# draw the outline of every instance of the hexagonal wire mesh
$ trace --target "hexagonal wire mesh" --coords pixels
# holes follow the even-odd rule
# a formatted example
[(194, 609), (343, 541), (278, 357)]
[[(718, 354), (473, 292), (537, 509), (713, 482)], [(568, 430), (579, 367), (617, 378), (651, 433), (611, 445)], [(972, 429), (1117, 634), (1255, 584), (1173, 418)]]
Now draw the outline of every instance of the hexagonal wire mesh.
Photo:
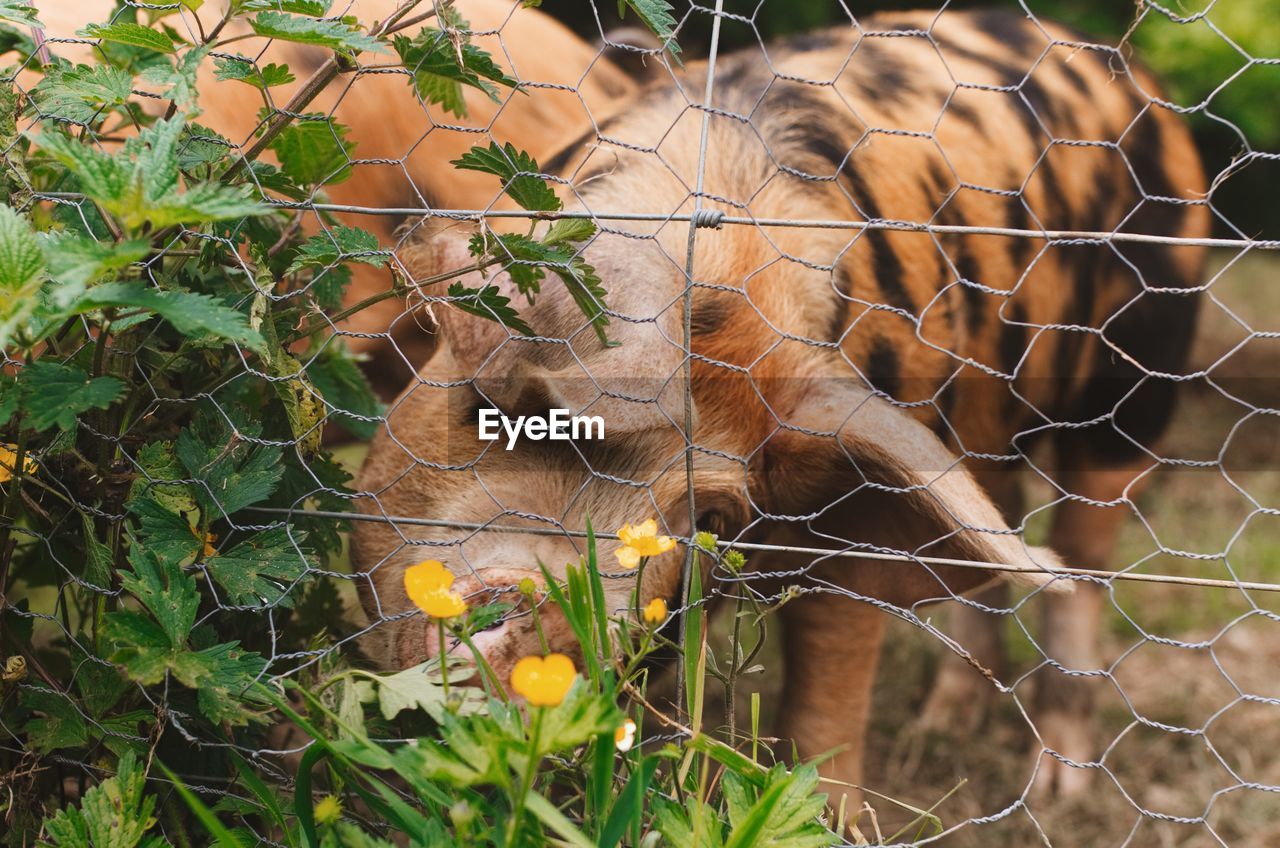
[[(293, 544), (305, 568), (272, 604), (218, 602), (212, 615), (251, 609), (274, 635), (280, 599), (320, 576), (360, 588), (368, 621), (331, 645), (269, 654), (271, 676), (283, 678), (372, 639), (398, 653), (414, 615), (393, 590), (400, 565), (429, 555), (445, 559), (478, 590), (508, 586), (533, 557), (564, 558), (580, 548), (585, 514), (607, 527), (657, 514), (677, 536), (710, 523), (755, 566), (747, 575), (716, 569), (709, 595), (792, 605), (790, 640), (820, 654), (827, 689), (859, 703), (881, 652), (861, 782), (872, 791), (928, 808), (943, 797), (944, 844), (1265, 844), (1280, 778), (1256, 750), (1275, 713), (1272, 583), (1276, 480), (1265, 430), (1276, 414), (1265, 352), (1277, 303), (1265, 284), (1276, 240), (1257, 239), (1215, 206), (1214, 191), (1253, 163), (1276, 161), (1213, 106), (1235, 79), (1280, 60), (1247, 54), (1215, 22), (1221, 2), (1187, 15), (1144, 1), (1129, 33), (1164, 24), (1207, 31), (1239, 53), (1239, 68), (1198, 103), (1172, 103), (1130, 53), (1055, 25), (1027, 3), (1007, 14), (939, 10), (859, 16), (798, 38), (768, 39), (757, 25), (763, 3), (740, 14), (691, 3), (675, 32), (709, 28), (708, 58), (679, 64), (658, 44), (586, 43), (509, 0), (464, 4), (469, 30), (521, 84), (461, 119), (412, 96), (405, 68), (363, 61), (341, 71), (304, 50), (258, 38), (253, 56), (221, 55), (261, 72), (281, 60), (329, 84), (301, 117), (266, 88), (267, 112), (255, 117), (236, 101), (206, 103), (206, 121), (238, 150), (254, 147), (280, 117), (350, 127), (356, 147), (334, 166), (355, 175), (320, 198), (286, 199), (261, 183), (263, 200), (299, 212), (298, 226), (332, 232), (328, 213), (377, 233), (381, 247), (340, 258), (386, 257), (408, 284), (407, 299), (381, 298), (387, 276), (360, 267), (344, 307), (332, 309), (331, 338), (364, 356), (373, 383), (392, 400), (383, 415), (355, 414), (325, 395), (322, 423), (374, 440), (372, 466), (348, 495), (316, 478), (292, 510), (259, 510), (263, 529), (289, 529), (321, 493), (354, 502), (358, 513), (311, 509), (312, 517), (355, 525), (357, 570), (320, 570)], [(432, 276), (470, 263), (455, 231), (499, 236), (528, 229), (533, 219), (590, 220), (599, 232), (566, 259), (590, 258), (605, 282), (610, 349), (563, 291), (546, 290), (526, 312), (534, 337), (459, 312)], [(517, 414), (557, 407), (608, 415), (605, 445), (479, 445), (472, 436), (477, 403)], [(496, 142), (530, 151), (566, 202), (560, 213), (533, 213), (511, 206), (496, 180), (447, 166), (470, 147)], [(1243, 152), (1203, 184), (1181, 116), (1232, 127)], [(800, 677), (743, 679), (783, 715), (804, 709)], [(1007, 585), (959, 595), (1003, 571), (1058, 575), (1049, 585), (1009, 595)], [(49, 27), (48, 48), (91, 51), (97, 42)], [(242, 359), (226, 383), (285, 379)], [(198, 746), (230, 745), (187, 733), (181, 711), (164, 711), (166, 724)], [(55, 613), (23, 611), (71, 642), (76, 639)], [(290, 745), (240, 751), (265, 769)], [(1014, 534), (968, 501), (995, 499)], [(1018, 541), (1024, 533), (1057, 549), (1062, 564)], [(185, 9), (175, 18), (194, 40), (206, 35)], [(678, 575), (669, 571), (657, 593), (678, 599)], [(618, 66), (640, 56), (643, 85)], [(296, 451), (299, 445), (239, 435), (251, 443)], [(1190, 302), (1204, 302), (1194, 348)], [(955, 483), (963, 462), (983, 488)], [(67, 493), (83, 512), (123, 521)], [(719, 52), (722, 31), (748, 46)], [(155, 395), (156, 409), (196, 400)], [(38, 198), (77, 209), (72, 194)]]

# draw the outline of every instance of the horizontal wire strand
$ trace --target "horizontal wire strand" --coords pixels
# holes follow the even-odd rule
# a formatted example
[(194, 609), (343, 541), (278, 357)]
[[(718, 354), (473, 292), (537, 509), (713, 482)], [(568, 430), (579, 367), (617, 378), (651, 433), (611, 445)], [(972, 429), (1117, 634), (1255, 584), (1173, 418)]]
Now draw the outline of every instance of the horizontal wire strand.
[[(1009, 573), (1040, 574), (1105, 582), (1113, 580), (1183, 586), (1271, 592), (1280, 592), (1280, 584), (1260, 582), (1112, 571), (1063, 566), (1052, 568), (943, 557), (921, 556), (874, 551), (861, 551), (756, 543), (740, 543), (717, 540), (718, 548), (746, 551), (799, 554), (824, 558), (845, 558), (959, 567)], [(249, 510), (292, 517), (297, 516), (415, 526), (541, 536), (587, 538), (588, 532), (550, 527), (522, 527), (435, 519), (372, 515), (331, 511), (262, 507), (248, 507)], [(593, 533), (596, 539), (619, 540), (617, 533)], [(691, 542), (687, 537), (675, 537), (686, 545)]]

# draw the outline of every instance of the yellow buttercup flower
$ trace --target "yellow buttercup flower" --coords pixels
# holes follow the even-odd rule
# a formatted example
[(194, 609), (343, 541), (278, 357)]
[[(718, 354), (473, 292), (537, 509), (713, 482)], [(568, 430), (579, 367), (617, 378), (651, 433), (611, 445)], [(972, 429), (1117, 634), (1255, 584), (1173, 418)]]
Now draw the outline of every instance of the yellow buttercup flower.
[(405, 587), (410, 600), (429, 616), (441, 619), (454, 617), (466, 612), (467, 604), (460, 594), (450, 590), (455, 577), (438, 560), (428, 560), (409, 567), (405, 573)]
[(577, 672), (571, 660), (563, 654), (553, 653), (545, 657), (527, 656), (517, 662), (512, 672), (510, 680), (512, 688), (533, 706), (554, 706), (561, 703), (576, 678)]
[(615, 747), (618, 752), (624, 753), (630, 750), (634, 744), (637, 727), (635, 723), (631, 718), (627, 718), (615, 731)]
[(656, 520), (651, 518), (636, 525), (626, 524), (617, 532), (623, 545), (614, 553), (623, 568), (632, 569), (639, 565), (641, 558), (656, 556), (674, 549), (677, 542), (671, 537), (657, 535), (658, 527)]
[[(7, 444), (0, 444), (0, 483), (6, 482), (12, 478), (16, 470), (17, 452), (17, 445)], [(38, 468), (38, 463), (28, 454), (24, 456), (23, 469), (26, 474), (33, 474)]]
[(667, 619), (668, 612), (668, 608), (664, 599), (660, 598), (655, 598), (646, 605), (643, 611), (643, 618), (645, 622), (654, 625), (660, 624)]

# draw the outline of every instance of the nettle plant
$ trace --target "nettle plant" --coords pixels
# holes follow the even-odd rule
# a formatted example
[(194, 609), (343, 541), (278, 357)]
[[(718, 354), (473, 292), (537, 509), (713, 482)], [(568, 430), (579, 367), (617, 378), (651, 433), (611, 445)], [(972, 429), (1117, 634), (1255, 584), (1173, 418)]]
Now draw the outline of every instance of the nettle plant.
[[(219, 844), (354, 845), (539, 844), (550, 836), (577, 845), (637, 844), (663, 835), (674, 844), (828, 844), (815, 770), (763, 766), (753, 727), (749, 756), (699, 730), (707, 669), (729, 685), (745, 667), (737, 642), (725, 673), (705, 649), (688, 654), (685, 748), (631, 749), (625, 704), (644, 704), (645, 657), (660, 644), (665, 608), (612, 617), (605, 608), (594, 553), (549, 592), (581, 642), (586, 669), (540, 658), (514, 703), (476, 655), (383, 675), (367, 670), (344, 627), (342, 523), (312, 514), (350, 509), (349, 477), (320, 437), (333, 424), (362, 439), (374, 431), (382, 409), (334, 325), (370, 303), (408, 294), (533, 332), (495, 287), (468, 288), (454, 278), (474, 268), (506, 268), (529, 298), (551, 281), (562, 284), (605, 339), (605, 289), (579, 252), (595, 225), (577, 218), (472, 240), (473, 267), (425, 280), (411, 280), (375, 236), (315, 209), (327, 186), (351, 177), (354, 146), (334, 119), (305, 110), (318, 93), (371, 52), (400, 63), (418, 98), (455, 113), (465, 113), (464, 85), (502, 98), (520, 86), (469, 40), (449, 3), (406, 2), (379, 24), (330, 16), (326, 0), (232, 0), (221, 23), (193, 44), (170, 23), (201, 0), (141, 9), (126, 6), (80, 33), (95, 44), (92, 64), (73, 65), (42, 39), (37, 11), (20, 2), (0, 1), (0, 47), (12, 60), (0, 86), (0, 653), (0, 812), (6, 845), (41, 841), (67, 848)], [(475, 147), (452, 166), (492, 173), (515, 203), (534, 213), (555, 213), (561, 201), (517, 141)], [(264, 103), (258, 131), (243, 148), (201, 123), (198, 73), (210, 64), (218, 85), (239, 86)], [(293, 41), (331, 53), (283, 109), (270, 109), (272, 88), (297, 81), (291, 68), (244, 59), (249, 39)], [(388, 288), (356, 304), (345, 298), (353, 262), (389, 268)], [(662, 0), (624, 0), (674, 50), (674, 18)], [(448, 618), (458, 638), (491, 624), (508, 608), (490, 605)], [(705, 613), (685, 616), (684, 642), (706, 644)], [(240, 17), (243, 25), (233, 54), (218, 39)]]

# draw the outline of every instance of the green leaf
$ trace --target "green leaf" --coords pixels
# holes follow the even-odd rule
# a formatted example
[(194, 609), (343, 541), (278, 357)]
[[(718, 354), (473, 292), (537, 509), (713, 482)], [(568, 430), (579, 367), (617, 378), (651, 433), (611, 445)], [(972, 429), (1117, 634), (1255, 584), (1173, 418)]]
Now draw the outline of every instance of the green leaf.
[(44, 27), (37, 17), (37, 10), (26, 3), (26, 0), (0, 0), (0, 20), (6, 21), (25, 26), (36, 27)]
[(151, 252), (151, 244), (143, 239), (120, 242), (101, 241), (67, 231), (40, 233), (41, 245), (51, 279), (63, 285), (55, 295), (56, 300), (64, 288), (75, 292), (80, 291), (86, 285), (145, 259)]
[(360, 360), (349, 352), (344, 345), (331, 342), (308, 365), (307, 372), (313, 385), (321, 395), (326, 405), (333, 410), (335, 420), (360, 440), (366, 440), (373, 437), (385, 408), (376, 397), (359, 365)]
[(584, 218), (567, 218), (555, 221), (540, 241), (546, 245), (557, 245), (565, 243), (584, 241), (594, 235), (597, 228), (592, 220)]
[(243, 12), (275, 11), (298, 14), (319, 18), (327, 16), (332, 0), (245, 0), (242, 7)]
[(488, 148), (476, 146), (451, 164), (458, 168), (489, 173), (499, 177), (504, 182), (504, 191), (524, 209), (532, 211), (555, 211), (561, 209), (561, 202), (544, 178), (536, 160), (529, 154), (508, 143), (502, 148), (492, 141)]
[(350, 129), (322, 115), (308, 114), (297, 122), (285, 127), (269, 146), (277, 155), (284, 173), (297, 185), (337, 184), (349, 179), (352, 173), (351, 162), (355, 144), (346, 140)]
[(131, 502), (140, 498), (149, 498), (168, 511), (176, 513), (193, 512), (197, 507), (194, 494), (189, 484), (176, 482), (187, 476), (176, 455), (173, 442), (152, 442), (139, 448), (134, 459), (141, 473), (134, 481), (130, 495)]
[(218, 848), (247, 848), (248, 842), (240, 839), (219, 820), (216, 814), (205, 805), (196, 794), (183, 783), (182, 779), (161, 762), (157, 761), (160, 768), (168, 777), (182, 799), (213, 838)]
[(775, 845), (790, 848), (823, 848), (841, 841), (833, 832), (817, 821), (826, 806), (826, 795), (816, 793), (820, 778), (813, 765), (800, 766), (790, 773), (780, 764), (770, 770), (763, 788), (755, 799), (753, 788), (737, 773), (730, 771), (724, 774), (724, 793), (732, 829), (725, 848), (747, 848), (758, 845)]
[[(376, 685), (376, 695), (382, 715), (388, 722), (404, 710), (421, 709), (437, 721), (441, 721), (447, 705), (438, 660), (434, 659), (396, 673), (387, 675), (368, 673), (363, 675), (373, 680)], [(450, 693), (459, 699), (452, 710), (453, 714), (460, 716), (476, 714), (485, 709), (486, 699), (483, 691), (473, 687), (460, 687), (455, 684)], [(466, 665), (460, 658), (458, 662), (450, 664)]]
[(200, 338), (221, 338), (259, 351), (264, 348), (265, 343), (260, 333), (250, 327), (248, 317), (240, 312), (220, 304), (210, 295), (179, 291), (164, 291), (147, 287), (141, 283), (106, 283), (89, 289), (71, 306), (74, 312), (86, 312), (110, 307), (121, 308), (132, 307), (156, 314), (169, 322), (184, 335)]
[(44, 280), (46, 267), (43, 253), (34, 231), (27, 219), (7, 205), (0, 203), (0, 288), (7, 297), (25, 297)]
[(139, 537), (144, 546), (163, 562), (184, 563), (199, 555), (204, 547), (204, 541), (197, 536), (195, 530), (186, 518), (166, 508), (153, 497), (143, 496), (132, 501), (129, 505), (129, 510), (140, 519)]
[(203, 507), (217, 515), (230, 514), (268, 498), (275, 490), (284, 472), (280, 447), (253, 445), (243, 437), (255, 438), (257, 429), (244, 423), (235, 431), (229, 430), (221, 418), (201, 418), (181, 433), (177, 441), (176, 452), (191, 478), (202, 481), (204, 485), (196, 488), (197, 497)]
[(29, 688), (22, 690), (21, 699), (22, 705), (28, 709), (42, 713), (44, 717), (36, 717), (27, 721), (25, 728), (30, 745), (38, 751), (47, 752), (62, 748), (79, 747), (88, 743), (88, 728), (84, 718), (67, 695), (44, 688)]
[(425, 27), (411, 39), (405, 36), (397, 36), (392, 43), (404, 67), (411, 72), (413, 84), (418, 96), (429, 103), (441, 105), (444, 110), (465, 118), (467, 110), (462, 90), (463, 85), (481, 90), (495, 102), (500, 102), (495, 87), (490, 81), (514, 88), (518, 86), (518, 81), (506, 75), (487, 52), (465, 41), (456, 46), (443, 31)]
[(636, 13), (644, 24), (663, 42), (666, 48), (673, 56), (678, 58), (680, 47), (674, 38), (674, 28), (677, 22), (672, 13), (674, 8), (665, 0), (619, 0), (618, 10), (620, 19), (628, 7)]
[(140, 766), (135, 751), (126, 751), (120, 756), (116, 775), (89, 789), (84, 795), (79, 808), (64, 808), (44, 823), (52, 845), (62, 848), (157, 848), (170, 844), (163, 836), (147, 834), (157, 822), (153, 814), (158, 796), (145, 790), (146, 779), (145, 768)]
[(595, 694), (584, 678), (578, 678), (562, 702), (544, 713), (540, 737), (542, 750), (549, 752), (572, 750), (603, 733), (613, 733), (625, 717), (616, 704), (610, 699)]
[(156, 65), (143, 71), (140, 77), (143, 81), (162, 88), (162, 96), (171, 101), (182, 114), (191, 117), (199, 114), (197, 83), (197, 75), (201, 64), (210, 51), (210, 47), (188, 49), (172, 66), (166, 64)]
[(48, 132), (28, 134), (28, 138), (71, 172), (78, 180), (82, 191), (120, 221), (129, 231), (137, 231), (147, 224), (154, 228), (240, 218), (265, 213), (268, 209), (247, 196), (248, 186), (226, 186), (218, 182), (197, 183), (184, 192), (179, 192), (178, 139), (183, 127), (182, 117), (157, 122), (130, 139), (115, 153), (106, 153), (62, 133)]
[(536, 793), (531, 793), (525, 796), (525, 807), (545, 825), (558, 835), (566, 844), (579, 848), (595, 848), (594, 844), (556, 807), (549, 801)]
[(91, 24), (79, 32), (81, 36), (143, 48), (163, 53), (171, 54), (175, 52), (174, 43), (168, 35), (132, 22), (122, 21), (108, 25)]
[(0, 204), (0, 348), (7, 348), (14, 332), (24, 325), (38, 306), (37, 296), (46, 277), (46, 267), (37, 237), (28, 221), (8, 205)]
[(235, 606), (264, 608), (276, 606), (292, 607), (291, 590), (313, 564), (309, 556), (298, 551), (306, 540), (305, 534), (294, 534), (296, 538), (291, 538), (289, 531), (284, 528), (276, 528), (260, 532), (206, 561), (204, 568), (225, 593), (225, 601)]
[(530, 326), (524, 322), (510, 305), (510, 299), (500, 293), (497, 285), (489, 285), (479, 289), (466, 287), (460, 282), (454, 282), (448, 289), (449, 302), (461, 310), (480, 317), (495, 321), (506, 327), (530, 336), (536, 335)]
[(43, 79), (31, 90), (31, 99), (42, 115), (82, 125), (86, 125), (101, 117), (105, 109), (122, 105), (128, 102), (132, 95), (133, 79), (129, 71), (106, 64), (92, 66), (80, 65), (73, 67), (50, 66)]
[(27, 425), (41, 431), (57, 427), (66, 431), (76, 425), (76, 416), (91, 409), (105, 409), (118, 399), (125, 389), (125, 384), (115, 377), (107, 376), (92, 378), (83, 370), (41, 359), (27, 366), (21, 372), (20, 382), (22, 395), (21, 406), (27, 415)]
[(265, 37), (329, 48), (338, 51), (357, 53), (364, 51), (386, 52), (380, 42), (343, 20), (321, 20), (310, 17), (303, 17), (275, 11), (264, 11), (250, 21), (250, 25), (257, 34)]
[(287, 65), (272, 63), (262, 66), (258, 65), (255, 61), (242, 56), (238, 55), (232, 57), (215, 57), (215, 78), (219, 80), (232, 80), (241, 82), (262, 90), (294, 82), (296, 78)]
[(330, 227), (324, 232), (309, 238), (298, 247), (297, 253), (284, 274), (293, 274), (305, 268), (323, 268), (339, 262), (356, 262), (381, 267), (386, 264), (387, 256), (379, 251), (378, 238), (373, 234), (361, 229), (338, 224)]
[(151, 614), (167, 639), (168, 645), (176, 647), (184, 644), (193, 626), (199, 601), (199, 596), (194, 578), (184, 573), (176, 562), (160, 559), (153, 552), (135, 544), (130, 551), (129, 560), (132, 572), (121, 572), (121, 583)]

